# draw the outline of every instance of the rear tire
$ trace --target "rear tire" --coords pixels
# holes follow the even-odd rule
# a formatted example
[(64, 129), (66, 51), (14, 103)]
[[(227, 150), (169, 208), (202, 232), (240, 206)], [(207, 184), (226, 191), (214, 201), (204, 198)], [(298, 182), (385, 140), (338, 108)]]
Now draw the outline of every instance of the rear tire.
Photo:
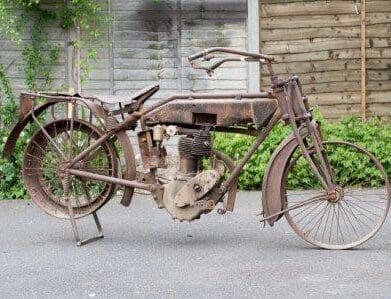
[[(47, 124), (32, 137), (25, 151), (23, 165), (23, 174), (25, 186), (33, 201), (48, 214), (60, 218), (69, 218), (68, 197), (71, 201), (71, 204), (75, 218), (80, 218), (88, 215), (98, 210), (113, 196), (116, 188), (115, 184), (84, 179), (70, 176), (70, 189), (67, 197), (64, 188), (61, 166), (81, 152), (103, 135), (99, 129), (91, 124), (82, 120), (60, 119)], [(108, 139), (78, 163), (80, 170), (118, 177), (118, 161), (113, 144)]]

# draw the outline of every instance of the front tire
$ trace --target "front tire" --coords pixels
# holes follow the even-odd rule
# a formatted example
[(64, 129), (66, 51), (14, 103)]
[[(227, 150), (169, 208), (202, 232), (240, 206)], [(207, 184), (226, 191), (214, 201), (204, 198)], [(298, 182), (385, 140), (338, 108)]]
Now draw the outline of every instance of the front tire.
[[(323, 189), (310, 168), (307, 161), (303, 156), (300, 148), (297, 148), (291, 159), (285, 175), (284, 184), (285, 204), (284, 208), (296, 207), (286, 212), (285, 216), (289, 224), (300, 237), (313, 245), (327, 249), (349, 249), (362, 244), (374, 236), (384, 223), (390, 206), (391, 190), (387, 175), (381, 163), (371, 154), (357, 145), (345, 142), (323, 142), (325, 153), (329, 161), (335, 188), (331, 193)], [(314, 155), (313, 159), (316, 164), (317, 159)], [(313, 190), (313, 186), (318, 187)]]

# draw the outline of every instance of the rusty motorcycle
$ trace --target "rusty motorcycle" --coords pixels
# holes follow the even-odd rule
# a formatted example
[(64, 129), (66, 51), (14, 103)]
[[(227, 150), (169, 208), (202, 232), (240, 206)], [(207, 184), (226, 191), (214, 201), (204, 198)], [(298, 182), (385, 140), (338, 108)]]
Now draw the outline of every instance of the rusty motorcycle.
[[(45, 212), (53, 216), (70, 220), (78, 246), (103, 237), (97, 211), (121, 189), (121, 204), (130, 206), (135, 189), (150, 193), (159, 208), (166, 209), (173, 219), (181, 221), (192, 221), (216, 209), (219, 214), (233, 212), (240, 173), (276, 124), (282, 122), (291, 126), (292, 132), (273, 153), (264, 175), (261, 201), (262, 205), (261, 221), (272, 226), (284, 216), (295, 232), (306, 241), (318, 247), (330, 249), (347, 249), (362, 244), (376, 234), (384, 222), (390, 206), (391, 190), (387, 175), (381, 163), (368, 151), (352, 143), (341, 141), (323, 141), (320, 123), (315, 120), (297, 75), (282, 80), (272, 71), (273, 58), (267, 55), (224, 48), (210, 48), (189, 57), (189, 61), (194, 68), (204, 70), (210, 75), (226, 62), (255, 62), (266, 66), (271, 79), (271, 86), (268, 92), (224, 94), (178, 94), (149, 105), (143, 104), (159, 90), (158, 85), (148, 87), (131, 96), (87, 96), (65, 93), (24, 92), (20, 97), (20, 119), (11, 133), (4, 148), (5, 156), (11, 155), (21, 131), (31, 122), (38, 128), (25, 149), (23, 165), (23, 180), (32, 200)], [(214, 135), (220, 132), (242, 134), (254, 136), (254, 141), (246, 154), (236, 161), (213, 148)], [(160, 171), (166, 167), (165, 141), (176, 137), (179, 160), (174, 176), (167, 178)], [(87, 215), (93, 215), (99, 234), (95, 237), (81, 240), (76, 220)], [(337, 153), (344, 155), (355, 155), (357, 163), (363, 163), (376, 177), (376, 184), (366, 180), (366, 174), (355, 174), (357, 165), (346, 165), (334, 158)], [(134, 131), (137, 136), (143, 170), (136, 169), (136, 158), (128, 131)], [(304, 182), (299, 190), (292, 187), (292, 180), (300, 181), (303, 171), (312, 175), (312, 182)], [(307, 191), (306, 184), (318, 187)]]

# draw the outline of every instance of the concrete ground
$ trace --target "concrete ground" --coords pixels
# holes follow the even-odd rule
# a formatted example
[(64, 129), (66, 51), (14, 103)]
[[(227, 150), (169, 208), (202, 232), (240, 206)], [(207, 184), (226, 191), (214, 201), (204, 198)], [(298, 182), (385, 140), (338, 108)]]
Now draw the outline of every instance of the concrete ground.
[[(255, 192), (241, 192), (238, 197), (236, 212), (222, 216), (214, 212), (192, 223), (173, 222), (165, 211), (156, 209), (154, 203), (145, 196), (136, 197), (130, 209), (124, 208), (115, 200), (98, 212), (106, 235), (104, 239), (80, 248), (75, 246), (69, 222), (47, 216), (29, 201), (0, 201), (0, 298), (51, 298), (55, 297), (78, 298), (246, 298), (304, 298), (308, 297), (327, 298), (391, 298), (391, 224), (389, 220), (376, 237), (355, 250), (339, 251), (320, 250), (308, 245), (293, 232), (284, 219), (277, 223), (274, 228), (262, 228), (255, 216), (260, 207), (260, 194)], [(84, 235), (90, 235), (94, 232), (91, 220), (83, 221), (81, 225)]]

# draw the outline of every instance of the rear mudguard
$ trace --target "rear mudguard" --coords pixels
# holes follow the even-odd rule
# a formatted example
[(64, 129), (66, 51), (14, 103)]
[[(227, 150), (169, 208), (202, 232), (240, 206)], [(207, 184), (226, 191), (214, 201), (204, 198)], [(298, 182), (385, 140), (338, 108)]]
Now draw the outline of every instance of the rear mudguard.
[[(279, 212), (283, 209), (285, 198), (284, 187), (284, 178), (285, 172), (289, 164), (290, 159), (299, 145), (294, 135), (292, 134), (286, 138), (274, 152), (266, 169), (263, 181), (262, 192), (262, 202), (264, 218)], [(275, 222), (281, 218), (281, 214), (280, 216), (273, 217), (267, 220), (270, 225), (273, 226)]]
[[(51, 107), (58, 103), (71, 102), (70, 100), (61, 99), (48, 101), (35, 107), (32, 105), (32, 101), (31, 97), (32, 96), (28, 97), (22, 94), (21, 99), (20, 111), (21, 109), (19, 120), (14, 127), (10, 133), (5, 144), (2, 154), (3, 158), (9, 158), (12, 154), (15, 148), (18, 139), (21, 133), (29, 123), (33, 122), (33, 111), (36, 118)], [(92, 112), (92, 113), (98, 117), (103, 118), (105, 117), (105, 112), (102, 107), (88, 100), (80, 100), (80, 104), (89, 108)], [(26, 106), (28, 107), (26, 110)]]
[[(11, 132), (4, 146), (3, 155), (4, 158), (9, 158), (14, 151), (18, 139), (21, 133), (29, 123), (33, 122), (33, 113), (37, 117), (55, 104), (67, 102), (71, 102), (71, 100), (57, 99), (59, 100), (51, 100), (34, 108), (33, 106), (29, 112), (24, 112), (19, 120)], [(136, 179), (136, 166), (134, 152), (128, 136), (127, 137), (126, 131), (122, 131), (116, 134), (116, 137), (120, 144), (124, 153), (125, 167), (124, 173), (122, 174), (123, 178), (131, 180)], [(86, 99), (80, 99), (80, 104), (89, 108), (96, 117), (106, 119), (107, 115), (105, 110), (101, 106)], [(121, 202), (124, 206), (129, 206), (133, 197), (134, 189), (135, 188), (125, 187), (123, 196)]]

